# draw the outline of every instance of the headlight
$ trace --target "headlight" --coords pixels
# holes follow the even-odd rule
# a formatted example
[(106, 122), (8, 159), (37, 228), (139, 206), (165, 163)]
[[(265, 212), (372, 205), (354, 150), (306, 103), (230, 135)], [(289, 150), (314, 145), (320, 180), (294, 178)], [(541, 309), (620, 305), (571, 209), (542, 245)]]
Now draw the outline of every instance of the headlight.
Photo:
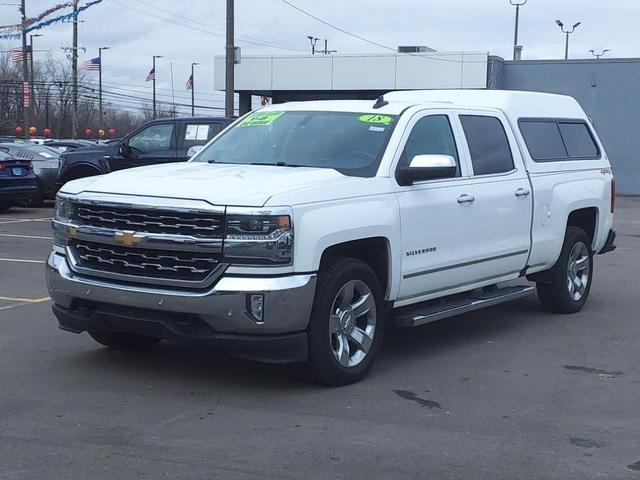
[(55, 205), (54, 210), (54, 219), (64, 221), (66, 221), (70, 219), (72, 211), (71, 202), (69, 198), (60, 195), (56, 195)]
[(73, 205), (69, 198), (58, 194), (56, 197), (52, 226), (53, 226), (53, 245), (63, 247), (67, 246), (69, 236), (66, 223), (69, 221), (72, 215)]
[(281, 266), (291, 264), (293, 253), (293, 228), (290, 209), (250, 209), (232, 208), (227, 210), (226, 233), (223, 249), (225, 258), (233, 263), (248, 265), (266, 265)]

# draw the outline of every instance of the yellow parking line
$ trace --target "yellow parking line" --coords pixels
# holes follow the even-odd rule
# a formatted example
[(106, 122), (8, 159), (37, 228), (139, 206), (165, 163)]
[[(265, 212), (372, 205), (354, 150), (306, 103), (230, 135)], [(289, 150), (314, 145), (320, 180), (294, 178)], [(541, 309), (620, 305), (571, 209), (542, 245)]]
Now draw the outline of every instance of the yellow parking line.
[(43, 264), (46, 262), (43, 260), (34, 260), (18, 259), (4, 258), (0, 258), (0, 261), (9, 262), (30, 263), (39, 264)]
[(27, 303), (40, 303), (49, 300), (50, 297), (30, 298), (8, 297), (10, 296), (0, 296), (0, 301), (11, 301)]
[(5, 224), (21, 223), (32, 222), (37, 222), (48, 221), (52, 220), (51, 216), (46, 218), (26, 219), (22, 219), (10, 220), (2, 219), (2, 221), (0, 221), (0, 225)]
[(52, 240), (53, 238), (54, 237), (42, 236), (22, 235), (8, 234), (4, 234), (0, 233), (0, 237), (19, 238), (29, 239), (33, 239)]

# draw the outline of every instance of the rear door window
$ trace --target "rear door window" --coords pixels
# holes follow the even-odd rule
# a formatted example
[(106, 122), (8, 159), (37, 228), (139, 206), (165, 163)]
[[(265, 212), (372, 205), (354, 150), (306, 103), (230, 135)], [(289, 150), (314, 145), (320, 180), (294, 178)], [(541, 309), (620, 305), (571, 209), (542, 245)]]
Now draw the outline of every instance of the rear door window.
[(504, 173), (514, 170), (514, 163), (508, 139), (501, 121), (497, 117), (474, 115), (461, 115), (460, 117), (470, 153), (475, 176)]

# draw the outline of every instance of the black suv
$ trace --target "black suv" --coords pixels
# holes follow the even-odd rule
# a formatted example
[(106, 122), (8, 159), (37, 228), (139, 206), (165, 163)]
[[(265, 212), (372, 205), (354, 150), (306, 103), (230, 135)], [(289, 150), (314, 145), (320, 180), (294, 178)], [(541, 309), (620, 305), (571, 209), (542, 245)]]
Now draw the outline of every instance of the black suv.
[(186, 161), (189, 157), (189, 150), (193, 147), (204, 145), (234, 120), (222, 117), (195, 117), (193, 118), (171, 118), (155, 120), (142, 126), (121, 140), (112, 143), (87, 147), (65, 152), (61, 155), (57, 183), (58, 188), (68, 181), (79, 178), (102, 174), (117, 170), (154, 164)]

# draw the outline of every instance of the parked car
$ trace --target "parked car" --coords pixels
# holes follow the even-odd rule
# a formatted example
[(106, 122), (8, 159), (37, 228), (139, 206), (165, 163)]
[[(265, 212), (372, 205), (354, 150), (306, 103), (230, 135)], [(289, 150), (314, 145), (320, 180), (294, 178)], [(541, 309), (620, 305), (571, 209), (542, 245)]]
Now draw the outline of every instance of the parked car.
[(27, 160), (17, 159), (0, 150), (0, 212), (4, 212), (13, 206), (25, 201), (29, 201), (37, 192), (37, 181), (32, 168), (31, 162)]
[(96, 145), (95, 142), (92, 142), (84, 140), (53, 140), (45, 143), (46, 146), (57, 150), (61, 154), (67, 151), (75, 150), (79, 148), (84, 148)]
[(48, 288), (61, 329), (77, 333), (87, 331), (98, 343), (116, 348), (144, 348), (166, 339), (207, 344), (257, 359), (278, 362), (306, 362), (321, 382), (337, 385), (358, 381), (370, 370), (380, 348), (387, 320), (408, 328), (532, 294), (536, 288), (524, 280), (536, 281), (538, 297), (547, 310), (567, 314), (581, 310), (592, 288), (594, 254), (614, 250), (615, 182), (606, 153), (584, 111), (573, 98), (536, 92), (462, 91), (394, 92), (373, 101), (326, 101), (269, 106), (238, 121), (185, 164), (160, 165), (69, 182), (59, 194), (53, 222), (54, 246), (46, 267)]
[(33, 166), (33, 170), (37, 178), (38, 190), (34, 196), (30, 200), (29, 205), (34, 206), (40, 205), (45, 200), (50, 200), (55, 198), (55, 194), (57, 190), (56, 183), (57, 175), (59, 167), (59, 161), (60, 153), (56, 150), (45, 145), (23, 144), (12, 143), (14, 144), (0, 144), (0, 150), (17, 158), (31, 161)]
[(117, 170), (154, 164), (186, 161), (189, 157), (188, 152), (191, 147), (205, 144), (232, 122), (230, 119), (218, 117), (196, 117), (192, 118), (170, 118), (152, 121), (139, 128), (119, 141), (94, 146), (76, 151), (69, 151), (62, 154), (58, 180), (58, 185), (61, 186), (69, 180), (102, 174)]

